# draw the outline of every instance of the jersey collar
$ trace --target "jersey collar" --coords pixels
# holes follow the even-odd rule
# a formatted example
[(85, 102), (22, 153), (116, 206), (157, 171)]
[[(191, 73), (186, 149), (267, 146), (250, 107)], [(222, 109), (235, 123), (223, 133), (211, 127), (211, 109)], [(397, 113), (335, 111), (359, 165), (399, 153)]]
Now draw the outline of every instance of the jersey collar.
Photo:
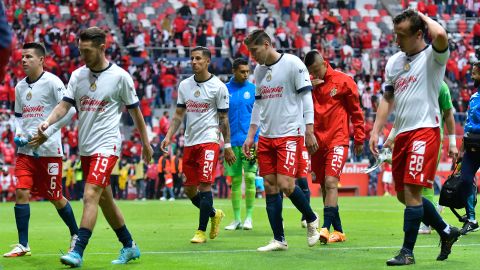
[(96, 73), (101, 73), (109, 69), (112, 65), (113, 65), (110, 61), (109, 64), (105, 69), (98, 71), (93, 70), (89, 68), (91, 72)]

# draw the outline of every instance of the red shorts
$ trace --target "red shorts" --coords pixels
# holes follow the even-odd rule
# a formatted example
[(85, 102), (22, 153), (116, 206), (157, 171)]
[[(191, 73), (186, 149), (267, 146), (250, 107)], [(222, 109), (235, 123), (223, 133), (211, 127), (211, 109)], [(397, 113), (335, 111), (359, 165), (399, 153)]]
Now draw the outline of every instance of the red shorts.
[(309, 172), (310, 170), (310, 156), (304, 142), (304, 138), (302, 136), (302, 141), (301, 154), (299, 159), (298, 160), (298, 168), (297, 173), (295, 177), (298, 178), (305, 178)]
[(215, 177), (214, 177), (220, 151), (219, 144), (215, 143), (205, 143), (196, 145), (184, 147), (183, 167), (183, 171), (185, 175), (186, 179), (185, 186), (197, 186), (201, 183), (206, 183), (213, 184)]
[(38, 195), (50, 201), (56, 201), (62, 199), (62, 157), (41, 157), (37, 158), (19, 153), (16, 163), (15, 172), (18, 182), (17, 189), (29, 189), (33, 195)]
[(395, 137), (394, 148), (392, 156), (392, 173), (395, 184), (395, 190), (398, 192), (404, 190), (404, 184), (410, 184), (422, 186), (428, 188), (432, 188), (436, 170), (438, 153), (440, 146), (440, 135), (439, 128), (423, 128), (401, 133)]
[(83, 178), (86, 179), (86, 183), (95, 185), (104, 188), (110, 185), (110, 176), (113, 169), (119, 157), (112, 155), (108, 156), (101, 154), (95, 154), (91, 156), (81, 156), (81, 164), (83, 172)]
[(314, 173), (316, 177), (312, 177), (312, 182), (314, 183), (323, 185), (325, 180), (325, 176), (332, 176), (340, 179), (341, 174), (344, 166), (348, 157), (348, 146), (333, 146), (335, 147), (320, 149), (312, 155), (311, 160), (311, 166)]
[(295, 178), (297, 174), (300, 160), (302, 153), (302, 141), (303, 137), (299, 136), (293, 136), (278, 138), (267, 138), (259, 136), (257, 155), (259, 161), (259, 172), (260, 176), (263, 176), (271, 174), (280, 174)]

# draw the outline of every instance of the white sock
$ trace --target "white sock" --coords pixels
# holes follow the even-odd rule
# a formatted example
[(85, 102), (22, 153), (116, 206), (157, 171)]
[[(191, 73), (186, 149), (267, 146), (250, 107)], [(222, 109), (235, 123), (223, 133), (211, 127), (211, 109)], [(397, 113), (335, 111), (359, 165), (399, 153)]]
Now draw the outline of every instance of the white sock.
[(447, 224), (446, 228), (443, 230), (446, 234), (450, 234), (451, 228), (449, 224)]

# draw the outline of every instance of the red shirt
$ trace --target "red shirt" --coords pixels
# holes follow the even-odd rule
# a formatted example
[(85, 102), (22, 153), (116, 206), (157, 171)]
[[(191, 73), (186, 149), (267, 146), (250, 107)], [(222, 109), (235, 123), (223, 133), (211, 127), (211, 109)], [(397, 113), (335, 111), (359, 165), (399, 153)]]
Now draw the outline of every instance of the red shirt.
[(147, 117), (152, 115), (152, 110), (150, 105), (151, 101), (151, 99), (143, 98), (140, 102), (140, 107), (142, 114), (142, 115)]
[(473, 35), (476, 37), (480, 37), (480, 22), (477, 22), (473, 27)]
[(349, 146), (349, 121), (350, 119), (354, 127), (354, 137), (355, 145), (359, 145), (363, 144), (365, 139), (363, 111), (360, 106), (359, 97), (357, 86), (351, 77), (341, 72), (332, 69), (331, 65), (327, 65), (327, 71), (324, 77), (324, 82), (315, 86), (312, 93), (314, 105), (314, 132), (320, 147), (329, 147), (345, 145)]

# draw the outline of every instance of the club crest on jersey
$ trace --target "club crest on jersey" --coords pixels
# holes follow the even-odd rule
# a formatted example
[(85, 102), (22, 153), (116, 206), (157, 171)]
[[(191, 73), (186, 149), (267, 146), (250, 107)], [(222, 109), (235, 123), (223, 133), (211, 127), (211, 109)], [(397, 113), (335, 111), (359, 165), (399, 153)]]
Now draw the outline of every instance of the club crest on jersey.
[(26, 100), (29, 101), (30, 101), (32, 97), (32, 93), (30, 92), (28, 92), (26, 96)]
[(332, 97), (336, 95), (337, 91), (336, 87), (335, 89), (334, 87), (330, 92), (330, 96)]
[(270, 73), (269, 72), (266, 76), (266, 80), (267, 82), (271, 81), (272, 77), (272, 74)]
[(97, 87), (95, 82), (93, 82), (90, 86), (90, 91), (92, 91), (92, 92), (96, 91)]
[(251, 97), (250, 92), (245, 92), (243, 96), (245, 100), (246, 99), (250, 99)]
[(200, 95), (200, 90), (196, 90), (194, 94), (194, 96), (198, 98)]
[(409, 63), (405, 63), (404, 67), (404, 71), (409, 71), (411, 67)]

